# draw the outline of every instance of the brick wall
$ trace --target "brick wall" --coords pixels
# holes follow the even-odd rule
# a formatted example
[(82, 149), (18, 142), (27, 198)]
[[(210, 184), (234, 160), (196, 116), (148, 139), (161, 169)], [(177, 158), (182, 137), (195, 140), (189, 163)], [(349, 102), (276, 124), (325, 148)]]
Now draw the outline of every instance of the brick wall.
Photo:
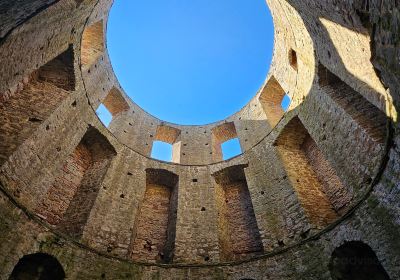
[(60, 223), (72, 200), (76, 194), (81, 184), (86, 171), (88, 170), (92, 162), (92, 157), (89, 149), (82, 144), (79, 144), (73, 153), (67, 159), (62, 169), (62, 173), (58, 176), (53, 184), (45, 195), (41, 204), (37, 207), (36, 212), (50, 224), (53, 225), (57, 225)]
[(99, 21), (85, 28), (83, 35), (82, 42), (81, 61), (85, 68), (89, 68), (102, 54), (104, 51), (104, 41), (105, 39), (103, 33), (103, 21)]
[[(68, 278), (93, 279), (105, 278), (112, 279), (132, 278), (139, 279), (331, 279), (327, 266), (333, 250), (347, 240), (362, 240), (370, 245), (393, 279), (400, 273), (398, 264), (399, 230), (398, 145), (393, 145), (384, 175), (367, 200), (363, 202), (335, 228), (324, 229), (321, 236), (300, 241), (297, 234), (308, 229), (306, 215), (324, 224), (330, 217), (326, 211), (341, 211), (349, 198), (343, 191), (342, 184), (355, 199), (364, 196), (377, 171), (384, 168), (380, 163), (385, 146), (379, 135), (382, 124), (374, 109), (359, 98), (353, 98), (355, 92), (385, 113), (385, 102), (394, 111), (370, 62), (370, 43), (376, 43), (360, 26), (359, 20), (349, 1), (267, 0), (276, 21), (276, 44), (271, 73), (293, 99), (293, 107), (278, 126), (271, 130), (257, 96), (242, 110), (225, 121), (233, 123), (246, 153), (231, 161), (212, 165), (211, 129), (225, 122), (193, 127), (167, 124), (181, 131), (183, 164), (197, 164), (202, 166), (165, 164), (147, 158), (159, 122), (128, 99), (129, 110), (116, 120), (115, 128), (109, 131), (100, 124), (90, 106), (103, 99), (113, 87), (119, 87), (105, 52), (77, 78), (77, 91), (68, 93), (71, 103), (64, 102), (58, 113), (52, 114), (49, 130), (43, 125), (32, 131), (0, 169), (0, 181), (13, 202), (9, 202), (6, 195), (1, 194), (0, 237), (0, 279), (7, 277), (20, 257), (38, 249), (50, 252), (58, 257), (66, 269)], [(74, 0), (62, 0), (18, 28), (0, 44), (2, 61), (0, 75), (2, 96), (10, 97), (26, 88), (15, 83), (52, 58), (72, 42), (78, 47), (85, 23), (104, 21), (112, 1), (83, 1), (79, 7)], [(143, 265), (115, 258), (126, 258), (130, 235), (138, 225), (137, 204), (142, 200), (146, 186), (164, 184), (144, 183), (145, 171), (147, 167), (168, 169), (180, 175), (179, 198), (177, 233), (180, 266)], [(96, 194), (105, 167), (102, 162), (91, 159), (95, 168), (82, 173), (83, 191), (71, 199), (70, 230), (76, 235), (90, 210), (91, 231), (86, 231), (85, 242), (77, 244), (52, 232), (51, 228), (36, 222), (34, 214), (25, 215), (23, 209), (28, 209), (47, 193), (48, 183), (66, 170), (60, 162), (74, 162), (72, 153), (88, 124), (96, 126), (118, 151), (118, 163), (105, 175), (106, 185)], [(243, 183), (226, 183), (234, 192), (229, 194), (221, 187), (216, 188), (218, 201), (222, 203), (226, 195), (237, 202), (243, 197), (250, 197), (267, 255), (250, 261), (224, 265), (215, 251), (215, 240), (218, 236), (215, 224), (220, 223), (222, 230), (234, 221), (219, 222), (212, 194), (214, 189), (210, 170), (218, 170), (245, 162), (250, 163), (246, 173), (249, 195), (243, 193)], [(298, 114), (307, 131), (289, 138), (302, 140), (292, 145), (288, 142), (276, 148), (272, 145), (287, 121)], [(319, 59), (354, 91), (336, 84), (324, 87), (318, 84), (317, 69)], [(381, 27), (396, 29), (396, 9), (387, 10), (387, 4), (392, 2), (369, 1), (376, 12), (382, 12)], [(378, 62), (391, 67), (390, 74), (395, 76), (397, 56), (387, 46), (373, 50), (380, 54)], [(239, 210), (242, 204), (235, 203), (225, 210), (239, 209), (232, 218), (238, 217), (238, 223), (245, 223), (252, 213)], [(293, 47), (297, 52), (297, 72), (291, 67), (287, 53)], [(382, 32), (380, 37), (393, 48), (396, 36)], [(167, 232), (164, 247), (171, 251), (173, 234)], [(195, 177), (190, 173), (197, 168), (204, 168), (204, 178)], [(247, 238), (244, 233), (237, 250), (241, 250), (250, 243), (240, 246)], [(174, 232), (173, 224), (168, 223), (165, 231)], [(212, 266), (202, 266), (207, 256)], [(392, 54), (392, 59), (383, 59), (386, 52)], [(198, 185), (191, 181), (192, 177), (200, 180)], [(230, 237), (226, 229), (220, 236)], [(52, 93), (59, 93), (53, 83)], [(397, 92), (399, 87), (391, 87), (391, 92)], [(235, 171), (226, 177), (235, 178)], [(294, 128), (295, 134), (303, 130)], [(91, 196), (85, 190), (93, 190)], [(176, 204), (171, 198), (169, 205)]]
[[(300, 201), (312, 224), (318, 227), (323, 227), (334, 221), (338, 216), (327, 196), (323, 190), (322, 184), (317, 173), (324, 169), (315, 169), (310, 163), (308, 156), (312, 157), (314, 155), (311, 149), (317, 149), (302, 123), (297, 117), (290, 121), (277, 140), (276, 145), (292, 185), (295, 190)], [(322, 155), (318, 151), (317, 155)], [(321, 178), (325, 174), (320, 174)]]
[(219, 208), (219, 237), (221, 249), (221, 260), (237, 260), (262, 253), (263, 249), (259, 231), (257, 224), (249, 191), (244, 173), (243, 166), (235, 166), (218, 172), (215, 176), (218, 186), (216, 190), (217, 207)]
[(325, 158), (323, 154), (313, 139), (309, 135), (304, 141), (301, 148), (304, 152), (310, 165), (311, 165), (316, 174), (318, 179), (321, 183), (322, 190), (325, 195), (332, 205), (336, 212), (340, 213), (344, 213), (347, 207), (350, 203), (352, 199), (352, 195), (346, 186), (342, 183), (340, 179), (331, 165)]
[(158, 171), (152, 170), (147, 172), (146, 189), (137, 220), (137, 224), (134, 235), (131, 252), (131, 257), (135, 260), (144, 260), (152, 262), (171, 262), (173, 257), (176, 229), (177, 199), (178, 190), (177, 183), (177, 176), (164, 170)]
[(98, 194), (103, 179), (106, 173), (115, 152), (108, 142), (93, 128), (89, 128), (88, 132), (84, 136), (79, 144), (71, 155), (67, 159), (59, 175), (53, 184), (49, 189), (42, 202), (35, 211), (49, 223), (56, 226), (59, 230), (68, 234), (76, 238), (80, 238), (83, 232), (85, 225)]

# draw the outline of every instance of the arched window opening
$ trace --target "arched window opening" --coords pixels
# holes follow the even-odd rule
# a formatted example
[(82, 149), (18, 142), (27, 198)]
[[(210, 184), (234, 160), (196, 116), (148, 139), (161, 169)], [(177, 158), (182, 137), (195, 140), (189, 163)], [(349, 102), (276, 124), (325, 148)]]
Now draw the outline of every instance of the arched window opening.
[(329, 269), (333, 280), (364, 280), (368, 279), (375, 280), (390, 280), (389, 276), (379, 261), (373, 250), (367, 245), (359, 241), (351, 241), (335, 249), (332, 255), (329, 265)]
[(21, 258), (13, 270), (9, 280), (30, 280), (34, 279), (43, 280), (60, 280), (65, 279), (65, 273), (62, 266), (56, 258), (47, 254), (39, 253), (35, 253), (37, 254), (27, 255)]

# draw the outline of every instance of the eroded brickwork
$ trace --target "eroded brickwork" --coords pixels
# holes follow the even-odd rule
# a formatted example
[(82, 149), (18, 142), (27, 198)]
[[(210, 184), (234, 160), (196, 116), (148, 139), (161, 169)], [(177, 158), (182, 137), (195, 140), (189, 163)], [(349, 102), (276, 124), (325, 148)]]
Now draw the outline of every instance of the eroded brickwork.
[(0, 164), (4, 163), (7, 159), (23, 141), (27, 139), (34, 129), (40, 125), (69, 93), (50, 84), (42, 82), (32, 79), (24, 84), (22, 89), (16, 93), (8, 100), (0, 104), (0, 112), (2, 125), (0, 128)]
[(85, 225), (98, 194), (101, 184), (109, 165), (114, 152), (112, 147), (92, 128), (90, 128), (72, 154), (67, 159), (59, 175), (47, 193), (42, 203), (36, 210), (39, 215), (52, 225), (56, 225), (58, 229), (74, 237), (78, 238), (82, 235)]
[(103, 27), (104, 29), (103, 21), (99, 21), (91, 25), (86, 28), (83, 34), (81, 52), (81, 62), (85, 67), (89, 67), (100, 57), (104, 50), (104, 42)]
[(131, 255), (132, 259), (136, 260), (140, 260), (144, 259), (153, 262), (172, 262), (173, 254), (175, 239), (176, 224), (177, 194), (178, 188), (176, 175), (170, 174), (165, 171), (159, 171), (163, 174), (156, 174), (158, 171), (150, 171), (147, 175), (146, 191), (141, 206), (133, 241)]
[(256, 255), (263, 252), (263, 248), (257, 223), (255, 216), (251, 199), (243, 169), (243, 166), (236, 166), (215, 175), (216, 181), (218, 185), (216, 192), (217, 201), (217, 205), (219, 209), (219, 237), (221, 249), (221, 260), (238, 260), (249, 255)]
[[(275, 47), (273, 60), (266, 82), (246, 107), (224, 120), (209, 125), (187, 126), (167, 123), (153, 117), (128, 98), (113, 72), (106, 48), (104, 32), (112, 1), (75, 0), (14, 2), (0, 0), (0, 88), (0, 230), (0, 279), (7, 279), (23, 256), (41, 252), (54, 256), (60, 263), (69, 279), (249, 279), (294, 280), (301, 279), (332, 280), (336, 271), (328, 270), (336, 249), (354, 239), (369, 247), (391, 279), (399, 279), (399, 261), (399, 142), (397, 112), (399, 101), (398, 33), (399, 13), (395, 1), (366, 1), (268, 0), (275, 24)], [(174, 144), (174, 164), (149, 159), (152, 144), (156, 139)], [(222, 161), (217, 148), (223, 141), (239, 137), (243, 154), (229, 161)], [(101, 102), (107, 103), (114, 114), (109, 130), (101, 124), (94, 111)], [(282, 111), (280, 102), (285, 92), (293, 100), (287, 113)], [(392, 146), (387, 128), (388, 121), (394, 126)]]
[(321, 183), (322, 190), (332, 205), (336, 212), (340, 213), (344, 213), (346, 207), (350, 204), (352, 197), (346, 186), (344, 186), (340, 179), (337, 175), (336, 172), (330, 164), (325, 158), (321, 151), (318, 147), (314, 140), (309, 136), (304, 140), (301, 148), (304, 152), (306, 156), (308, 161), (317, 175), (318, 179)]
[(307, 131), (298, 118), (291, 120), (278, 139), (276, 144), (287, 172), (289, 178), (293, 186), (297, 193), (299, 199), (307, 214), (312, 224), (318, 227), (323, 227), (334, 221), (338, 216), (327, 196), (323, 191), (322, 184), (318, 177), (322, 177), (326, 174), (317, 175), (317, 172), (324, 169), (314, 169), (307, 156), (313, 156), (312, 148), (317, 148)]
[(62, 169), (62, 174), (58, 177), (56, 179), (53, 186), (48, 191), (43, 201), (36, 211), (40, 217), (44, 218), (50, 225), (58, 225), (61, 221), (70, 204), (81, 184), (86, 171), (87, 171), (92, 162), (92, 158), (89, 149), (80, 143), (72, 155), (68, 157)]

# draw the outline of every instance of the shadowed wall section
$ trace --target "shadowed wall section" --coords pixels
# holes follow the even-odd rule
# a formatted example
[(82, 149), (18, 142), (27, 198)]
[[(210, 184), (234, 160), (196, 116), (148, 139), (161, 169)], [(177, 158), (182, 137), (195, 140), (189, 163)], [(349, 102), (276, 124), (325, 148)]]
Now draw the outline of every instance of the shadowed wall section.
[(318, 68), (319, 84), (326, 94), (328, 94), (346, 113), (350, 115), (353, 119), (360, 127), (368, 138), (363, 141), (373, 143), (366, 143), (366, 145), (383, 145), (386, 135), (386, 128), (387, 118), (384, 113), (345, 83), (338, 77), (328, 70), (325, 66), (320, 63)]
[(379, 261), (374, 251), (367, 245), (359, 241), (350, 241), (352, 242), (347, 242), (334, 250), (329, 266), (330, 271), (333, 280), (364, 280), (368, 279), (375, 280), (391, 280)]
[(37, 254), (27, 255), (20, 259), (13, 271), (11, 275), (8, 279), (11, 280), (31, 280), (35, 279), (42, 280), (61, 280), (65, 279), (65, 273), (62, 266), (57, 259), (49, 255), (41, 253), (35, 253)]
[(259, 254), (263, 252), (263, 247), (257, 223), (255, 216), (251, 199), (244, 171), (245, 165), (240, 165), (224, 169), (218, 172), (213, 175), (217, 184), (216, 191), (216, 201), (219, 212), (218, 220), (220, 249), (221, 259), (225, 261), (232, 260), (238, 260)]
[(167, 263), (172, 262), (175, 243), (177, 210), (178, 188), (178, 176), (166, 170), (154, 169), (146, 169), (146, 189), (143, 200), (140, 207), (140, 213), (137, 222), (137, 226), (135, 230), (131, 252), (132, 259), (137, 260), (144, 260), (152, 262), (160, 262)]
[(114, 149), (104, 137), (95, 128), (89, 128), (83, 138), (74, 151), (67, 159), (63, 166), (61, 172), (47, 192), (44, 199), (37, 209), (37, 213), (49, 223), (56, 226), (59, 230), (68, 234), (76, 238), (80, 238), (92, 208), (99, 192), (101, 184), (110, 164), (112, 159), (116, 154)]

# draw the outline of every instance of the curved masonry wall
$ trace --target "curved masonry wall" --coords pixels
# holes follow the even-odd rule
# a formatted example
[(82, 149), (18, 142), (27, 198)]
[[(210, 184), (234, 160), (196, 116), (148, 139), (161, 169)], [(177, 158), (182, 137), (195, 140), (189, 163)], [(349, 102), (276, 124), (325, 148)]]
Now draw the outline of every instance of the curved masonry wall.
[[(328, 266), (333, 251), (347, 241), (361, 241), (370, 246), (391, 279), (399, 279), (400, 225), (397, 115), (398, 93), (398, 58), (393, 51), (382, 52), (377, 46), (395, 49), (397, 43), (384, 34), (395, 34), (396, 6), (390, 2), (378, 9), (373, 0), (368, 7), (363, 1), (324, 3), (319, 1), (267, 0), (275, 21), (275, 51), (270, 72), (264, 85), (249, 104), (232, 116), (218, 123), (199, 126), (182, 126), (163, 122), (149, 115), (130, 100), (119, 85), (111, 67), (104, 37), (108, 12), (113, 2), (107, 0), (73, 0), (45, 1), (35, 0), (31, 5), (7, 4), (5, 13), (1, 12), (0, 64), (0, 181), (1, 185), (0, 216), (0, 279), (7, 279), (18, 262), (24, 255), (41, 252), (56, 256), (70, 279), (332, 279)], [(174, 144), (174, 163), (159, 162), (149, 157), (154, 139)], [(243, 154), (228, 161), (221, 161), (219, 144), (233, 137), (239, 137)], [(113, 121), (107, 130), (96, 117), (95, 110), (101, 102), (113, 113)], [(280, 99), (286, 92), (293, 100), (287, 113), (279, 109)], [(392, 25), (379, 21), (383, 14), (391, 19)]]

